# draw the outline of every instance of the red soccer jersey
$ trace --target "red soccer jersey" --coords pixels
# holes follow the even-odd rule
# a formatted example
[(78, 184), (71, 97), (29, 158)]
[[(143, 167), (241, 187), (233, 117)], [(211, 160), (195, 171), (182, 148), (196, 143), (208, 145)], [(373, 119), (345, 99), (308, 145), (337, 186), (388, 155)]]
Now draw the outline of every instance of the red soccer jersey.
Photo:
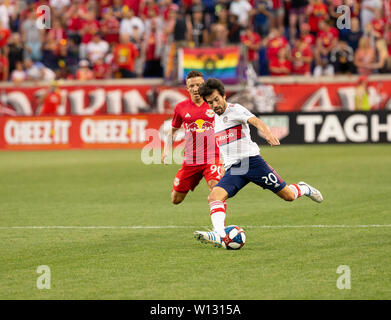
[(273, 76), (282, 76), (291, 74), (292, 70), (292, 65), (290, 61), (288, 60), (284, 60), (286, 61), (282, 62), (276, 57), (270, 61), (269, 69), (270, 68), (279, 68), (284, 67), (288, 69), (290, 71), (287, 73), (279, 72), (275, 72), (270, 70), (270, 75)]
[[(260, 45), (262, 40), (259, 34), (255, 32), (252, 32), (249, 36), (247, 33), (242, 35), (241, 38), (241, 42), (248, 46), (258, 44), (256, 45)], [(249, 48), (248, 51), (248, 59), (249, 61), (253, 61), (258, 60), (259, 55), (258, 52), (260, 50), (254, 50)]]
[(283, 48), (288, 46), (289, 44), (287, 40), (284, 36), (279, 36), (269, 40), (267, 44), (267, 58), (269, 61), (273, 58), (277, 56), (279, 51)]
[[(292, 72), (295, 74), (302, 74), (300, 75), (310, 74), (311, 68), (311, 62), (306, 62), (302, 61), (298, 62), (297, 60), (293, 60), (292, 67)], [(298, 49), (299, 48), (294, 47), (292, 50), (292, 57), (313, 57), (312, 51), (310, 47), (307, 45), (306, 47)]]
[(320, 39), (323, 46), (323, 47), (328, 48), (333, 43), (334, 39), (338, 39), (339, 35), (339, 33), (337, 29), (333, 27), (332, 27), (327, 31), (319, 31), (317, 35), (317, 38)]
[(308, 46), (313, 47), (315, 44), (316, 40), (315, 36), (309, 33), (310, 34), (301, 35), (301, 37), (300, 37), (303, 41), (307, 43)]
[(308, 25), (309, 23), (311, 32), (317, 32), (318, 30), (318, 24), (320, 20), (324, 20), (327, 18), (328, 10), (327, 6), (323, 3), (316, 3), (311, 6), (311, 12), (309, 16)]
[(382, 38), (384, 35), (386, 24), (386, 20), (385, 18), (381, 18), (379, 19), (373, 19), (371, 22), (371, 23), (373, 30), (379, 33)]
[(172, 127), (179, 129), (183, 123), (185, 134), (185, 156), (184, 163), (187, 165), (200, 165), (208, 163), (215, 163), (216, 159), (219, 159), (219, 150), (215, 140), (214, 127), (214, 118), (215, 114), (205, 101), (201, 106), (198, 106), (190, 99), (179, 103), (175, 108), (174, 115), (172, 122)]

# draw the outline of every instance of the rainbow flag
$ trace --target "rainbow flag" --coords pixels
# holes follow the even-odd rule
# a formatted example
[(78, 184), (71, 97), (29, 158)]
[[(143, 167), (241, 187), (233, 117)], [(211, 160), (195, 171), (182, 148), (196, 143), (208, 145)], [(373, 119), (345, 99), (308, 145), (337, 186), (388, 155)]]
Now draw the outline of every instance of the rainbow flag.
[(217, 78), (226, 83), (238, 83), (240, 53), (238, 47), (227, 47), (225, 48), (181, 48), (178, 52), (178, 77), (179, 81), (185, 81), (187, 74), (192, 70), (196, 70), (202, 72), (206, 78)]

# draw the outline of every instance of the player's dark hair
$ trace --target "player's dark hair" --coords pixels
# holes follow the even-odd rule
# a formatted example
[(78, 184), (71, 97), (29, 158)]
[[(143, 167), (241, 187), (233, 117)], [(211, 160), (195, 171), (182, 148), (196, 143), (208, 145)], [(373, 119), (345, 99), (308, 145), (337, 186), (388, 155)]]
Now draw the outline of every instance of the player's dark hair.
[(200, 96), (202, 97), (204, 101), (206, 101), (205, 98), (213, 93), (214, 90), (217, 90), (220, 95), (223, 96), (225, 95), (225, 89), (223, 83), (218, 79), (214, 78), (210, 78), (200, 87), (198, 91), (199, 91)]
[(186, 77), (186, 81), (191, 78), (198, 77), (204, 78), (203, 74), (199, 71), (195, 70), (193, 70), (189, 72)]

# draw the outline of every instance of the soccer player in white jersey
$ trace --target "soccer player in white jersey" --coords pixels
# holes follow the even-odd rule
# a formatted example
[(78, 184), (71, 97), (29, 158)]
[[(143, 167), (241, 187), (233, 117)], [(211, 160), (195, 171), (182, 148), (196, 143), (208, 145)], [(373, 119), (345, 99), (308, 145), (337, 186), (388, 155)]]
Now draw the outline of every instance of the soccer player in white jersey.
[(319, 203), (323, 201), (321, 193), (316, 189), (304, 182), (288, 185), (277, 173), (260, 155), (258, 145), (251, 140), (249, 124), (256, 127), (271, 146), (281, 145), (278, 138), (273, 135), (268, 126), (244, 107), (239, 104), (231, 104), (226, 101), (225, 88), (220, 80), (211, 78), (199, 89), (199, 93), (215, 113), (215, 137), (223, 159), (225, 170), (225, 174), (208, 196), (211, 217), (213, 228), (212, 232), (195, 231), (194, 235), (197, 240), (210, 243), (217, 247), (225, 247), (230, 240), (225, 232), (225, 226), (226, 210), (224, 204), (225, 200), (232, 197), (247, 184), (251, 182), (270, 190), (286, 201), (292, 201), (304, 195)]

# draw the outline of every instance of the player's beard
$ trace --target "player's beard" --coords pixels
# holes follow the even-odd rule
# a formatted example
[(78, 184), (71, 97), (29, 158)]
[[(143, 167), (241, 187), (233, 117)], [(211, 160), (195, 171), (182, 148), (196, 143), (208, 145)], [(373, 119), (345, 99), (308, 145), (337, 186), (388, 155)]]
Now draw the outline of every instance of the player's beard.
[(221, 115), (225, 112), (227, 106), (226, 102), (223, 106), (218, 106), (218, 107), (213, 109), (213, 110), (216, 114), (220, 116)]
[(224, 113), (224, 109), (221, 107), (217, 107), (219, 108), (215, 108), (214, 111), (217, 115), (220, 115)]

